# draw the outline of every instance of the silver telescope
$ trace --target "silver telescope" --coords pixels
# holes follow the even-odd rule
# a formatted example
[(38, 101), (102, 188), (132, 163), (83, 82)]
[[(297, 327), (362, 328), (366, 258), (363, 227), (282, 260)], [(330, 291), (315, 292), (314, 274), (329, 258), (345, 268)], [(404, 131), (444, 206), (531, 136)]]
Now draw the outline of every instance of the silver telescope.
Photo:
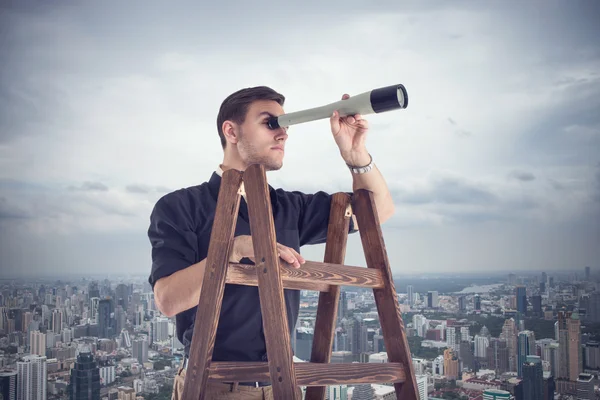
[(408, 98), (406, 90), (402, 84), (379, 88), (353, 96), (348, 99), (339, 101), (322, 106), (281, 115), (277, 117), (271, 117), (268, 121), (268, 125), (270, 129), (274, 129), (331, 117), (331, 116), (336, 109), (342, 117), (358, 114), (365, 115), (384, 112), (399, 109), (405, 109), (408, 104)]

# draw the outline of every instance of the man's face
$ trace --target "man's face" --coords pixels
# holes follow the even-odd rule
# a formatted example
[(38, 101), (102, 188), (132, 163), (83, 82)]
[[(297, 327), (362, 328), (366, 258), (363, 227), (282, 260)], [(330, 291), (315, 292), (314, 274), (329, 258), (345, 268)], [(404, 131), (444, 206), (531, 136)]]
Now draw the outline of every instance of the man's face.
[(244, 122), (240, 128), (237, 146), (240, 156), (247, 165), (256, 164), (262, 164), (266, 170), (279, 170), (283, 165), (285, 143), (288, 136), (285, 128), (281, 128), (272, 130), (268, 127), (267, 122), (270, 117), (282, 115), (284, 112), (282, 107), (276, 101), (256, 101), (249, 108)]

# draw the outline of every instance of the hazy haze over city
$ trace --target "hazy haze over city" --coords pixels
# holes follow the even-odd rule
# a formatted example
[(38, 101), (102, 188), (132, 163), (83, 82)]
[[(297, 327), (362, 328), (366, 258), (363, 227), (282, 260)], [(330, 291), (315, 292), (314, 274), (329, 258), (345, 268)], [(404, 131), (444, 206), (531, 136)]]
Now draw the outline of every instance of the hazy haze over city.
[[(391, 187), (397, 209), (395, 217), (382, 227), (394, 273), (583, 270), (584, 265), (598, 268), (600, 233), (600, 28), (597, 23), (600, 7), (596, 2), (475, 3), (471, 2), (380, 2), (378, 7), (355, 1), (328, 3), (309, 1), (299, 5), (236, 1), (203, 6), (196, 2), (45, 2), (35, 5), (27, 1), (0, 7), (0, 247), (2, 275), (117, 273), (146, 274), (150, 272), (150, 247), (146, 234), (151, 210), (157, 199), (169, 191), (205, 182), (223, 158), (215, 123), (221, 100), (239, 88), (265, 84), (286, 95), (286, 112), (317, 106), (378, 87), (404, 83), (410, 99), (408, 109), (367, 117), (371, 126), (366, 146)], [(271, 185), (292, 190), (351, 191), (351, 177), (334, 144), (327, 119), (291, 127), (283, 170), (268, 174)], [(345, 263), (358, 266), (364, 263), (358, 234), (351, 238)], [(303, 250), (308, 259), (321, 259), (323, 246)]]

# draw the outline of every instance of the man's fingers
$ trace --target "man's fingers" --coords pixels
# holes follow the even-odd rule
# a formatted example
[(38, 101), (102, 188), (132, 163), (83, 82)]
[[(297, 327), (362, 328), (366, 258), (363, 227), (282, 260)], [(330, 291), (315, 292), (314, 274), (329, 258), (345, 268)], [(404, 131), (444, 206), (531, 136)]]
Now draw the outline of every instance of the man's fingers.
[(290, 264), (299, 269), (301, 263), (304, 263), (304, 259), (293, 249), (282, 245), (278, 245), (279, 257)]

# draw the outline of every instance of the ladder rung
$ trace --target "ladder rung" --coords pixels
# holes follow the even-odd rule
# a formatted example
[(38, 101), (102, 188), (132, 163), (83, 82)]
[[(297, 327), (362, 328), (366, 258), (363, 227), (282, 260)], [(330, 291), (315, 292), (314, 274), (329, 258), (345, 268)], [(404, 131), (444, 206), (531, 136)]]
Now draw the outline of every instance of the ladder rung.
[[(329, 263), (310, 261), (307, 260), (300, 268), (293, 268), (282, 261), (281, 275), (284, 287), (288, 288), (324, 291), (329, 291), (329, 285), (348, 286), (356, 286), (366, 288), (383, 288), (383, 281), (381, 271), (373, 268), (360, 267)], [(227, 283), (231, 283), (257, 287), (258, 283), (255, 267), (254, 265), (230, 263), (228, 268), (227, 279)]]
[[(398, 382), (404, 382), (406, 377), (403, 364), (399, 363), (325, 363), (294, 362), (298, 386), (323, 386), (337, 384), (393, 383)], [(210, 367), (209, 380), (215, 382), (271, 382), (268, 362), (216, 362), (212, 361)]]

